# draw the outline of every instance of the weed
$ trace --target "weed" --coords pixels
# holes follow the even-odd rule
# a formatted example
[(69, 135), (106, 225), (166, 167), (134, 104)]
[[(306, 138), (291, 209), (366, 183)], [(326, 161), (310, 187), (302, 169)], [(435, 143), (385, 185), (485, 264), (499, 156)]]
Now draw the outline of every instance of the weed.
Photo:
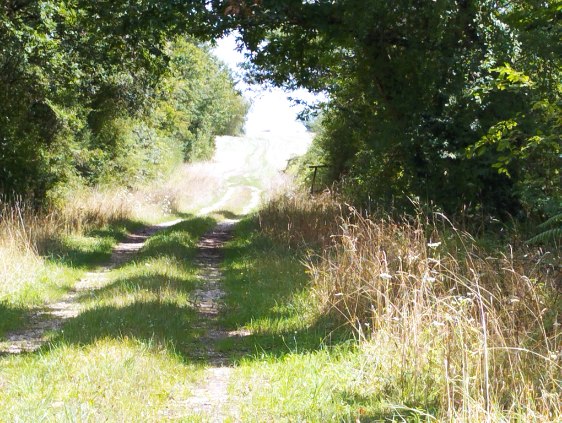
[(470, 421), (513, 419), (518, 420), (553, 421), (561, 417), (562, 332), (559, 324), (561, 305), (555, 270), (527, 258), (534, 256), (528, 251), (484, 251), (468, 233), (457, 230), (444, 216), (397, 221), (392, 219), (371, 220), (352, 210), (328, 203), (328, 199), (315, 200), (293, 197), (279, 199), (265, 210), (260, 220), (265, 232), (291, 243), (295, 240), (331, 240), (331, 246), (319, 254), (312, 254), (307, 263), (320, 313), (331, 315), (350, 325), (361, 341), (360, 349), (372, 371), (363, 373), (361, 384), (382, 387), (373, 394), (392, 404), (433, 411), (440, 419)]

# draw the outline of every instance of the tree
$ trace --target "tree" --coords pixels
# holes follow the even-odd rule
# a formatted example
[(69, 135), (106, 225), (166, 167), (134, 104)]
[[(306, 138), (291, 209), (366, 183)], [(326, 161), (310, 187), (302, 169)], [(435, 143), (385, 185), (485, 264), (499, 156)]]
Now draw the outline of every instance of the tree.
[[(2, 109), (0, 128), (2, 190), (37, 191), (38, 196), (69, 170), (66, 160), (56, 159), (61, 151), (66, 158), (73, 149), (61, 134), (73, 134), (79, 151), (86, 147), (107, 154), (117, 150), (110, 123), (123, 118), (135, 119), (147, 113), (172, 60), (166, 43), (180, 34), (206, 40), (237, 28), (249, 52), (250, 80), (293, 88), (298, 86), (329, 93), (323, 136), (320, 141), (335, 178), (345, 179), (356, 201), (398, 201), (411, 197), (433, 203), (450, 213), (468, 206), (471, 211), (507, 216), (527, 212), (543, 212), (560, 198), (559, 179), (560, 28), (557, 2), (532, 0), (438, 0), (431, 2), (402, 0), (202, 0), (189, 2), (145, 0), (64, 0), (10, 0), (0, 10), (0, 18)], [(192, 151), (190, 137), (204, 136), (216, 122), (218, 103), (210, 100), (206, 90), (178, 86), (174, 96), (190, 98), (208, 112), (190, 117), (188, 126), (182, 130), (187, 151)], [(23, 163), (33, 163), (33, 171), (23, 175), (15, 170)], [(221, 78), (212, 83), (220, 91)]]
[[(105, 180), (126, 183), (153, 175), (156, 168), (164, 162), (175, 140), (156, 139), (153, 104), (160, 100), (161, 85), (172, 78), (193, 77), (192, 86), (207, 84), (212, 76), (169, 74), (171, 52), (166, 50), (170, 39), (187, 32), (203, 38), (212, 38), (214, 21), (205, 1), (181, 2), (159, 2), (152, 0), (102, 0), (94, 2), (83, 0), (7, 0), (0, 7), (0, 178), (0, 191), (4, 196), (22, 195), (42, 203), (51, 189), (67, 181), (95, 184)], [(240, 100), (233, 88), (230, 77), (217, 66), (207, 65), (206, 71), (221, 73), (215, 80), (215, 93), (209, 96), (216, 103), (233, 105)], [(216, 111), (194, 98), (190, 106), (191, 117), (198, 114), (201, 122)], [(208, 65), (213, 60), (191, 42), (191, 52)], [(208, 137), (223, 131), (227, 121), (223, 118), (222, 127), (205, 128)]]
[[(555, 54), (559, 30), (554, 23), (560, 13), (554, 2), (467, 0), (440, 0), (429, 2), (367, 0), (311, 1), (262, 1), (225, 1), (224, 9), (241, 28), (241, 40), (250, 50), (252, 79), (289, 87), (303, 86), (313, 90), (326, 90), (331, 98), (326, 111), (326, 127), (321, 142), (335, 175), (347, 178), (352, 193), (358, 201), (386, 201), (414, 197), (434, 203), (450, 213), (469, 205), (472, 210), (504, 216), (520, 213), (527, 202), (520, 187), (530, 180), (545, 180), (538, 172), (546, 164), (551, 174), (558, 165), (554, 149), (547, 160), (539, 160), (543, 153), (527, 156), (525, 168), (515, 171), (521, 160), (513, 161), (510, 172), (498, 172), (499, 152), (479, 147), (480, 155), (469, 159), (466, 154), (500, 123), (525, 109), (526, 116), (537, 115), (538, 104), (547, 97), (550, 110), (559, 102), (559, 55)], [(500, 66), (521, 61), (540, 73), (541, 85), (551, 90), (535, 90), (535, 103), (529, 103), (526, 91), (490, 89), (501, 77)], [(559, 127), (546, 117), (540, 120), (548, 126), (552, 141), (559, 135)], [(530, 134), (540, 126), (528, 119)]]

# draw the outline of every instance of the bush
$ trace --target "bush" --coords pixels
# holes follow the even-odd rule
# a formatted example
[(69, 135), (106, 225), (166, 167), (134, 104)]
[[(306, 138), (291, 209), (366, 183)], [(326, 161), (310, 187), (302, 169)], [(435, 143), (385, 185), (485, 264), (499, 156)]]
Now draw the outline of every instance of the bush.
[(16, 7), (0, 7), (0, 63), (3, 67), (0, 80), (0, 195), (14, 198), (24, 196), (38, 207), (44, 205), (46, 199), (56, 197), (66, 183), (74, 186), (119, 185), (134, 186), (167, 172), (183, 158), (187, 160), (211, 157), (215, 135), (239, 132), (248, 107), (234, 88), (232, 77), (205, 47), (183, 38), (169, 42), (147, 36), (139, 42), (133, 42), (133, 36), (105, 37), (104, 31), (113, 31), (113, 13), (109, 13), (92, 27), (91, 15), (80, 8), (97, 7), (92, 4), (77, 5), (77, 10), (67, 10), (64, 4), (48, 1), (41, 4), (34, 2)]
[(562, 414), (562, 401), (559, 376), (562, 369), (562, 333), (560, 329), (561, 303), (556, 258), (549, 264), (544, 258), (554, 253), (523, 247), (489, 250), (479, 246), (478, 240), (459, 230), (441, 214), (403, 219), (370, 219), (350, 208), (324, 198), (315, 200), (303, 195), (283, 197), (274, 201), (259, 215), (263, 230), (287, 242), (306, 241), (305, 246), (322, 245), (329, 247), (307, 259), (308, 272), (320, 306), (319, 313), (329, 314), (350, 327), (361, 341), (361, 350), (365, 356), (363, 383), (368, 384), (374, 395), (382, 396), (390, 403), (410, 404), (434, 410), (439, 419), (455, 421), (514, 420), (557, 421)]

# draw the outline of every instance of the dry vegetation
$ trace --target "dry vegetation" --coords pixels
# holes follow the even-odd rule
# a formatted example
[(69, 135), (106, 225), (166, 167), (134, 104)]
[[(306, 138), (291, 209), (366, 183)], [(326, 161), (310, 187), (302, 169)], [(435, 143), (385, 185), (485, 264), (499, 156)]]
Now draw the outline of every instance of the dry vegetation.
[(357, 334), (365, 360), (363, 376), (357, 383), (357, 393), (430, 411), (440, 419), (452, 421), (558, 421), (562, 416), (562, 329), (560, 272), (550, 252), (532, 251), (523, 245), (482, 248), (470, 234), (459, 230), (443, 215), (421, 216), (401, 221), (390, 219), (368, 219), (350, 207), (341, 205), (327, 195), (311, 200), (308, 196), (293, 194), (279, 198), (268, 205), (259, 216), (263, 230), (292, 245), (323, 246), (322, 253), (310, 255), (307, 264), (321, 313), (330, 314), (350, 325)]
[(198, 205), (209, 203), (211, 197), (218, 194), (219, 180), (201, 164), (181, 166), (167, 180), (154, 182), (150, 185), (136, 190), (116, 189), (111, 190), (93, 189), (73, 192), (58, 206), (46, 211), (38, 211), (23, 201), (7, 203), (0, 200), (0, 302), (8, 299), (13, 292), (24, 290), (38, 278), (45, 264), (41, 254), (52, 241), (68, 235), (78, 235), (87, 233), (91, 229), (100, 228), (112, 223), (129, 220), (153, 222), (164, 219), (169, 215), (182, 211), (197, 210)]

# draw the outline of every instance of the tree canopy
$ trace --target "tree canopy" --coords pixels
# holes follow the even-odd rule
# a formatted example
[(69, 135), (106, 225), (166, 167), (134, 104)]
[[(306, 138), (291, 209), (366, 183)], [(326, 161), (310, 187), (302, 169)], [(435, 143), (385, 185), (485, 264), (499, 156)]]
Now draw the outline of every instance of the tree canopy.
[(325, 108), (324, 129), (319, 141), (335, 177), (344, 177), (353, 196), (360, 201), (409, 202), (408, 197), (431, 202), (452, 213), (468, 205), (472, 210), (500, 215), (552, 211), (560, 206), (560, 108), (561, 6), (557, 1), (463, 0), (410, 1), (356, 0), (262, 1), (228, 1), (225, 8), (240, 28), (240, 38), (249, 50), (251, 78), (255, 81), (327, 92), (330, 99)]
[(227, 69), (216, 61), (194, 36), (210, 32), (205, 2), (192, 2), (48, 0), (8, 0), (0, 7), (0, 193), (34, 198), (40, 204), (55, 187), (79, 183), (94, 184), (105, 183), (134, 184), (163, 170), (179, 152), (186, 160), (210, 155), (213, 135), (238, 131), (247, 107), (234, 88), (234, 83)]
[[(91, 2), (84, 0), (9, 0), (0, 7), (0, 86), (0, 153), (2, 157), (2, 189), (49, 186), (50, 173), (44, 170), (58, 161), (68, 163), (54, 147), (70, 136), (98, 145), (105, 155), (117, 138), (106, 127), (125, 115), (134, 120), (148, 111), (162, 92), (185, 105), (170, 114), (160, 103), (156, 115), (182, 141), (185, 155), (193, 149), (194, 130), (207, 134), (215, 128), (212, 118), (196, 117), (179, 125), (177, 118), (193, 113), (193, 107), (203, 108), (216, 118), (235, 112), (216, 110), (229, 103), (238, 114), (244, 107), (229, 100), (206, 100), (224, 81), (209, 82), (207, 64), (194, 73), (182, 60), (199, 60), (194, 50), (176, 43), (180, 57), (169, 49), (178, 36), (207, 41), (236, 29), (240, 43), (248, 49), (249, 80), (290, 88), (301, 87), (328, 94), (318, 146), (333, 175), (359, 203), (407, 204), (412, 198), (432, 203), (450, 213), (467, 207), (473, 212), (498, 215), (551, 214), (560, 207), (560, 34), (561, 5), (555, 0), (437, 0), (430, 2), (406, 0), (217, 0), (182, 1), (124, 0)], [(162, 83), (172, 72), (186, 83)], [(32, 171), (19, 171), (16, 163), (25, 163)], [(229, 123), (215, 126), (220, 134)], [(67, 157), (74, 148), (66, 148)]]

